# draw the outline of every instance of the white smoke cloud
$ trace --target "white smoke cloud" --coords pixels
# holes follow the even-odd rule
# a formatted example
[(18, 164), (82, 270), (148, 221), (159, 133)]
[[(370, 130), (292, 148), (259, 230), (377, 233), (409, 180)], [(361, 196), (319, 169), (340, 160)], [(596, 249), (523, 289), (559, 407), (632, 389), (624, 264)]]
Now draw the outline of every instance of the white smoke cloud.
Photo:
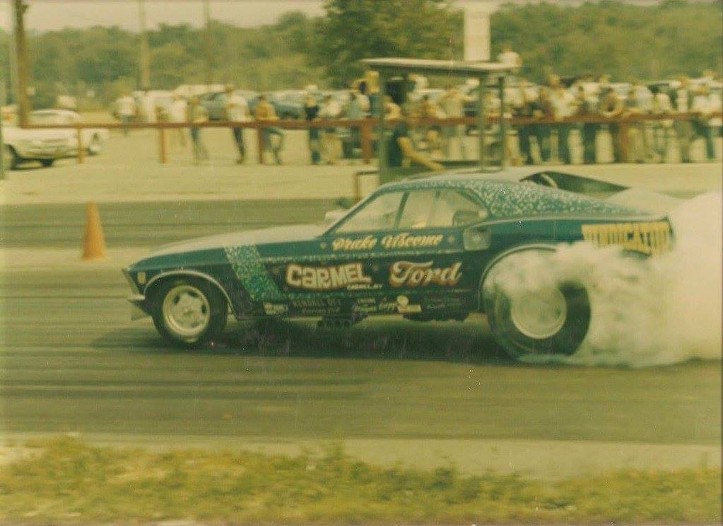
[(700, 196), (684, 203), (672, 211), (669, 217), (673, 226), (676, 242), (672, 252), (646, 259), (627, 258), (616, 246), (602, 249), (583, 243), (563, 247), (548, 260), (544, 260), (539, 253), (525, 255), (526, 260), (516, 259), (513, 269), (507, 269), (498, 277), (506, 282), (506, 287), (523, 285), (525, 281), (538, 279), (550, 269), (555, 269), (555, 278), (582, 282), (587, 288), (591, 302), (592, 318), (589, 331), (579, 350), (572, 356), (536, 356), (527, 360), (595, 366), (619, 366), (642, 367), (678, 363), (694, 359), (721, 360), (722, 291), (721, 280), (723, 194), (716, 192)]

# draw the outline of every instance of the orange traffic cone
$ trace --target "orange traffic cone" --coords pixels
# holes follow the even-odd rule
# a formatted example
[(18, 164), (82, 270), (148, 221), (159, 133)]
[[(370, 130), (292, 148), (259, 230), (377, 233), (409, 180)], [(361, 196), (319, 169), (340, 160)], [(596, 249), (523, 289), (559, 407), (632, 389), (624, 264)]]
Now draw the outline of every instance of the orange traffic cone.
[(104, 259), (106, 256), (106, 250), (104, 236), (100, 220), (100, 217), (97, 205), (89, 202), (87, 205), (87, 217), (84, 238), (83, 255), (82, 260), (91, 260)]

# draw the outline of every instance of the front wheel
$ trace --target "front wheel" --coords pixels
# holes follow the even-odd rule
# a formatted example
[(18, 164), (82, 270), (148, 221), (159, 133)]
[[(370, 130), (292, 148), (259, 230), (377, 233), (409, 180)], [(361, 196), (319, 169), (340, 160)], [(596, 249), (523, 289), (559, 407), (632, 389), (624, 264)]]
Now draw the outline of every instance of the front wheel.
[(55, 160), (56, 159), (43, 159), (40, 161), (43, 167), (50, 167), (54, 164)]
[(174, 345), (190, 348), (199, 347), (211, 341), (220, 335), (225, 327), (228, 311), (226, 301), (220, 291), (208, 283), (199, 280), (179, 279), (163, 283), (154, 295), (153, 306), (153, 320), (156, 327), (165, 340)]
[(510, 356), (518, 360), (528, 357), (544, 355), (570, 355), (576, 352), (587, 335), (591, 319), (591, 309), (589, 295), (584, 285), (573, 281), (550, 279), (534, 283), (530, 281), (513, 283), (493, 277), (487, 280), (483, 291), (484, 305), (490, 327), (496, 339)]

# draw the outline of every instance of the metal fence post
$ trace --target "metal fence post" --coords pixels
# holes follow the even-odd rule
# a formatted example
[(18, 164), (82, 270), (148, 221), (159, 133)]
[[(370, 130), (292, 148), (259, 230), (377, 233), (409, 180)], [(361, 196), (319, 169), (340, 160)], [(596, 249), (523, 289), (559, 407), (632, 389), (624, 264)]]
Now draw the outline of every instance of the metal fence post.
[(78, 159), (78, 163), (81, 164), (84, 162), (84, 146), (82, 138), (82, 129), (79, 125), (76, 127), (77, 139), (77, 145), (78, 150), (77, 155)]

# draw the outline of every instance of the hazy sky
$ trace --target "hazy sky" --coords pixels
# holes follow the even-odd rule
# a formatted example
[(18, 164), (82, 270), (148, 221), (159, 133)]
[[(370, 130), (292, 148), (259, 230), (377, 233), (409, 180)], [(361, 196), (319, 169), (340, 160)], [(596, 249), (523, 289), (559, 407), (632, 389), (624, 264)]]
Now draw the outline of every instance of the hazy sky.
[[(139, 31), (139, 0), (25, 0), (30, 7), (26, 14), (26, 27), (28, 31), (44, 31), (61, 29), (65, 27), (87, 27), (95, 25), (108, 26), (116, 25), (122, 28), (135, 31)], [(311, 16), (315, 16), (324, 14), (322, 0), (209, 0), (210, 18), (241, 26), (255, 26), (274, 23), (280, 14), (288, 11), (299, 10)], [(204, 22), (204, 2), (200, 0), (144, 0), (147, 29), (155, 29), (160, 23), (175, 24), (187, 23), (201, 27)]]
[[(38, 31), (58, 30), (67, 27), (116, 26), (133, 31), (139, 31), (139, 0), (24, 0), (30, 7), (26, 15), (26, 27), (29, 32)], [(274, 23), (281, 14), (290, 11), (299, 10), (310, 16), (324, 15), (324, 0), (209, 0), (211, 19), (224, 21), (235, 25), (248, 27)], [(204, 0), (143, 0), (146, 17), (146, 29), (155, 29), (160, 23), (175, 24), (187, 23), (196, 26), (202, 26), (204, 22)], [(502, 3), (536, 3), (544, 0), (455, 0), (456, 7), (473, 7), (493, 10)], [(12, 0), (0, 0), (0, 26), (10, 31), (10, 5)], [(629, 3), (642, 5), (655, 3), (661, 0), (623, 0)], [(584, 0), (545, 0), (561, 4), (579, 4)]]

